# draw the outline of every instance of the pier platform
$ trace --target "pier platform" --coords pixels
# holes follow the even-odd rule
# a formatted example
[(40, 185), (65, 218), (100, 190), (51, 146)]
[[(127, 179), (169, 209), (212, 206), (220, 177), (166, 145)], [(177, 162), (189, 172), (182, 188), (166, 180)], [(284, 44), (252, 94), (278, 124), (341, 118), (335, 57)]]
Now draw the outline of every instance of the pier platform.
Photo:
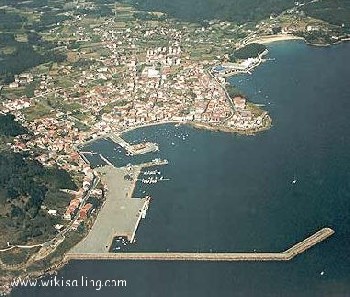
[(130, 144), (126, 141), (119, 135), (115, 133), (111, 133), (107, 135), (114, 143), (118, 144), (124, 148), (130, 155), (136, 155), (145, 154), (151, 152), (155, 152), (159, 150), (158, 144), (154, 143), (148, 142), (136, 144)]
[(118, 168), (109, 165), (95, 169), (101, 177), (101, 181), (107, 186), (106, 200), (100, 211), (92, 228), (86, 237), (74, 247), (70, 252), (76, 254), (83, 253), (107, 253), (115, 237), (120, 236), (126, 237), (128, 241), (133, 242), (135, 238), (135, 234), (142, 217), (144, 217), (148, 208), (150, 200), (149, 197), (141, 198), (132, 198), (136, 182), (140, 173), (143, 168), (168, 164), (167, 160), (156, 159), (152, 161), (142, 164)]
[[(140, 221), (144, 209), (148, 207), (149, 198), (131, 198), (135, 186), (135, 182), (141, 170), (141, 167), (120, 168), (116, 168), (112, 166), (105, 166), (97, 169), (100, 174), (102, 182), (107, 185), (106, 200), (100, 211), (92, 228), (86, 237), (71, 250), (72, 253), (108, 253), (114, 237), (119, 236), (125, 236), (130, 241), (134, 240), (136, 230)], [(123, 178), (127, 175), (132, 180)]]

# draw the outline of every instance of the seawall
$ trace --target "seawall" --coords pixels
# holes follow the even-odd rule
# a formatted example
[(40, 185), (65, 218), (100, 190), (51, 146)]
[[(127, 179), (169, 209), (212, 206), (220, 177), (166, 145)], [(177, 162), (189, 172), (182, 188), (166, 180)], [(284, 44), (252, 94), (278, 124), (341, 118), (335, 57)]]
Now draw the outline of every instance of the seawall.
[(146, 261), (224, 261), (228, 262), (233, 261), (289, 261), (299, 254), (303, 253), (315, 245), (325, 240), (329, 237), (334, 234), (334, 230), (327, 228), (323, 228), (301, 242), (295, 244), (295, 245), (283, 252), (269, 253), (198, 253), (170, 252), (159, 252), (155, 253), (153, 252), (131, 253), (68, 253), (65, 258), (66, 261), (75, 260), (123, 260)]

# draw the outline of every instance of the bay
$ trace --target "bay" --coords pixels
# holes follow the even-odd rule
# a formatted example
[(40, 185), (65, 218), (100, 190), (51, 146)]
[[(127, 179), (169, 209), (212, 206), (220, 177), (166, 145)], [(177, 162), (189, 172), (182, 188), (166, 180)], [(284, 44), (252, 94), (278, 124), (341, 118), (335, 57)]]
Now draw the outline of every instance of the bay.
[(275, 43), (269, 46), (269, 57), (274, 59), (263, 64), (250, 75), (232, 77), (231, 82), (243, 90), (254, 102), (265, 105), (273, 120), (273, 127), (268, 131), (252, 136), (244, 136), (198, 130), (188, 126), (177, 127), (170, 125), (148, 127), (130, 132), (125, 136), (128, 140), (136, 142), (143, 140), (155, 141), (159, 144), (160, 152), (135, 158), (123, 157), (114, 150), (114, 145), (106, 141), (93, 144), (89, 148), (100, 152), (116, 164), (121, 165), (131, 162), (137, 163), (159, 157), (169, 159), (169, 165), (158, 168), (164, 177), (171, 179), (151, 186), (137, 185), (135, 196), (149, 194), (154, 198), (145, 220), (141, 222), (135, 244), (127, 246), (126, 251), (282, 251), (323, 227), (331, 227), (336, 233), (327, 240), (287, 263), (217, 263), (73, 261), (59, 272), (58, 277), (65, 279), (74, 279), (83, 276), (90, 279), (102, 279), (119, 278), (127, 280), (127, 288), (103, 288), (98, 291), (92, 287), (44, 287), (14, 289), (13, 296), (229, 296), (265, 297), (276, 296), (338, 297), (350, 295), (350, 121), (349, 117), (350, 105), (349, 77), (350, 73), (350, 44), (342, 44), (328, 48), (310, 47), (300, 41)]

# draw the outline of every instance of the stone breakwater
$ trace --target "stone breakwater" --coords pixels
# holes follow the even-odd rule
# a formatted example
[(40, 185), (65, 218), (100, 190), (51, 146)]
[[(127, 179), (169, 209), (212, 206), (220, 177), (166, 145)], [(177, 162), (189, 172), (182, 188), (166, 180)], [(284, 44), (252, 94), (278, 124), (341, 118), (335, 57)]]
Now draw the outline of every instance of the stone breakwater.
[(75, 260), (120, 260), (155, 261), (224, 261), (228, 262), (233, 261), (289, 261), (299, 254), (303, 253), (315, 245), (325, 240), (335, 233), (331, 228), (323, 228), (301, 242), (300, 242), (283, 252), (271, 253), (193, 253), (161, 252), (155, 253), (151, 252), (135, 253), (68, 253), (65, 258), (66, 261)]

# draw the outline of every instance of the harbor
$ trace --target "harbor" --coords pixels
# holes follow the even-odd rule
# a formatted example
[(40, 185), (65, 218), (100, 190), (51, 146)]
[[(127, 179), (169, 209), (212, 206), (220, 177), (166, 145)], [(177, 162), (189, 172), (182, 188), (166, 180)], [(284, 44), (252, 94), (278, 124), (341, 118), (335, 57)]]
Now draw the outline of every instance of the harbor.
[(216, 253), (213, 252), (209, 253), (188, 253), (164, 252), (154, 253), (150, 252), (144, 253), (77, 253), (73, 252), (68, 254), (65, 259), (68, 261), (71, 260), (123, 260), (146, 261), (223, 261), (227, 262), (238, 261), (289, 261), (298, 255), (303, 253), (317, 244), (325, 240), (335, 233), (331, 228), (323, 228), (301, 242), (300, 242), (283, 252), (275, 253), (268, 252), (264, 253)]
[(258, 57), (254, 58), (249, 58), (240, 63), (227, 62), (221, 65), (212, 68), (213, 75), (224, 78), (228, 78), (234, 75), (241, 74), (246, 74), (244, 73), (252, 74), (252, 71), (256, 68), (262, 63), (266, 61), (267, 60), (263, 57), (267, 55), (268, 51), (268, 50), (263, 51)]
[(136, 231), (142, 218), (145, 218), (151, 198), (148, 196), (141, 198), (136, 198), (132, 197), (135, 186), (142, 169), (150, 167), (168, 164), (167, 160), (155, 159), (149, 162), (137, 165), (132, 165), (119, 168), (109, 165), (97, 168), (96, 170), (106, 188), (106, 200), (101, 209), (92, 228), (86, 237), (72, 249), (69, 253), (106, 253), (110, 250), (114, 237), (123, 236), (130, 242), (134, 242)]
[[(130, 245), (130, 251), (180, 251), (221, 251), (228, 252), (239, 251), (278, 252), (283, 251), (325, 226), (330, 226), (337, 233), (289, 261), (258, 261), (224, 262), (187, 261), (72, 260), (58, 273), (58, 277), (102, 279), (117, 275), (131, 281), (129, 287), (123, 292), (108, 288), (99, 292), (102, 297), (120, 293), (126, 297), (143, 296), (183, 295), (214, 296), (220, 288), (228, 296), (234, 292), (243, 296), (268, 297), (272, 296), (307, 297), (332, 296), (345, 296), (350, 291), (349, 270), (350, 265), (348, 244), (349, 214), (348, 178), (350, 157), (348, 153), (349, 142), (347, 109), (349, 105), (347, 79), (350, 67), (348, 67), (349, 45), (337, 46), (334, 50), (306, 47), (303, 42), (274, 44), (270, 51), (279, 63), (266, 63), (245, 80), (238, 76), (233, 83), (244, 89), (251, 98), (259, 89), (257, 103), (267, 104), (264, 95), (269, 95), (270, 108), (278, 115), (278, 122), (273, 129), (261, 136), (250, 137), (232, 136), (220, 133), (213, 133), (182, 126), (170, 133), (165, 133), (162, 127), (144, 129), (144, 134), (136, 131), (128, 135), (128, 139), (142, 140), (146, 134), (150, 142), (159, 141), (162, 158), (168, 158), (171, 164), (163, 172), (173, 181), (152, 187), (150, 195), (154, 197), (147, 215), (152, 220), (142, 221), (136, 234), (137, 244)], [(39, 294), (58, 297), (95, 294), (91, 288), (23, 288), (12, 293), (17, 297)], [(178, 142), (173, 133), (191, 133), (186, 142)], [(335, 86), (331, 94), (318, 87), (324, 85), (324, 81)], [(314, 71), (305, 71), (305, 61), (316, 67)], [(214, 219), (208, 223), (208, 209), (214, 209)], [(199, 215), (184, 221), (196, 209)], [(109, 155), (103, 154), (110, 159), (115, 153), (112, 149)], [(185, 195), (181, 194), (184, 188), (190, 191)], [(211, 183), (207, 187), (205, 181), (210, 179)], [(215, 196), (219, 188), (223, 192)], [(176, 145), (171, 145), (172, 137)], [(166, 224), (173, 226), (165, 229)], [(159, 286), (160, 278), (163, 285)]]

